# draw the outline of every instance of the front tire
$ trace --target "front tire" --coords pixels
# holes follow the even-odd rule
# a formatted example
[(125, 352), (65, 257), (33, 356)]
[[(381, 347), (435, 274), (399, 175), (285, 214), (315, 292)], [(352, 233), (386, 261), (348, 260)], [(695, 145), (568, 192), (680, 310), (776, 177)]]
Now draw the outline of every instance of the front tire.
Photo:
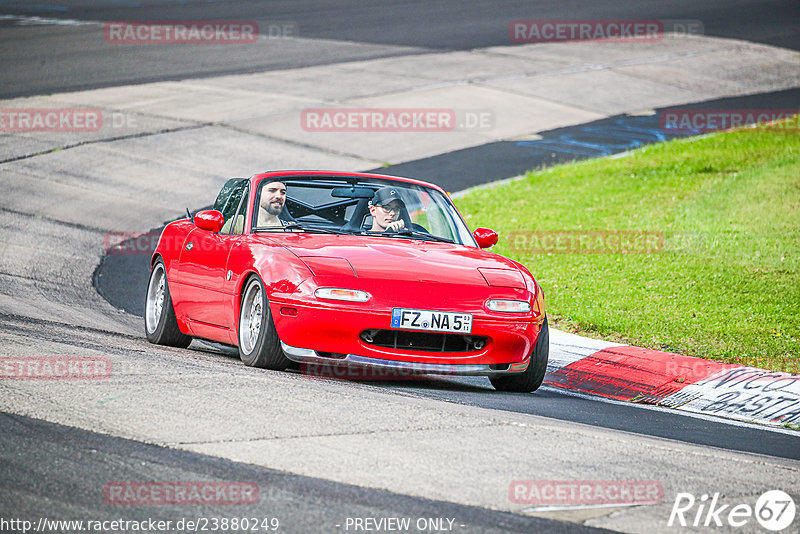
[(147, 340), (155, 344), (186, 348), (193, 339), (179, 330), (166, 276), (166, 272), (163, 261), (158, 259), (153, 266), (147, 288), (145, 307), (145, 331)]
[(532, 350), (531, 359), (527, 369), (522, 373), (490, 377), (490, 381), (497, 391), (502, 391), (528, 393), (537, 390), (541, 385), (546, 371), (549, 354), (549, 329), (546, 316), (533, 351)]
[(269, 303), (265, 290), (261, 281), (257, 276), (253, 276), (246, 284), (241, 302), (238, 332), (239, 350), (240, 359), (248, 366), (278, 370), (284, 370), (289, 366), (290, 362), (283, 353), (278, 335), (270, 312)]

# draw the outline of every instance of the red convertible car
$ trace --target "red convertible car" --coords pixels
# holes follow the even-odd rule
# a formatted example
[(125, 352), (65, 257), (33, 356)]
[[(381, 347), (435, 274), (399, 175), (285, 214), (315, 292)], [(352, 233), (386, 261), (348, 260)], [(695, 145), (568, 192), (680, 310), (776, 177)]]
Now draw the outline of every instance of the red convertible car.
[(273, 171), (227, 181), (212, 208), (166, 225), (153, 256), (145, 309), (146, 339), (157, 344), (185, 347), (195, 338), (236, 346), (245, 365), (280, 370), (296, 365), (336, 365), (362, 369), (393, 369), (425, 374), (485, 375), (498, 390), (528, 392), (538, 389), (544, 377), (549, 351), (549, 335), (542, 290), (527, 269), (518, 262), (484, 250), (497, 242), (497, 233), (484, 227), (471, 232), (445, 192), (435, 185), (417, 180), (372, 174), (319, 171)]

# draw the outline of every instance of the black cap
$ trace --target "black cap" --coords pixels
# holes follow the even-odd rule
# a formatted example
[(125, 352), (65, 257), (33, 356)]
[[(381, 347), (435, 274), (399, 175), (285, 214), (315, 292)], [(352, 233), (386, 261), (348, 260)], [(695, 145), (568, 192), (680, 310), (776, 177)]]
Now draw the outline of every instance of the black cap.
[(385, 187), (377, 191), (374, 196), (371, 202), (371, 205), (378, 206), (384, 206), (392, 201), (397, 200), (404, 204), (404, 203), (399, 193), (396, 188), (389, 187)]

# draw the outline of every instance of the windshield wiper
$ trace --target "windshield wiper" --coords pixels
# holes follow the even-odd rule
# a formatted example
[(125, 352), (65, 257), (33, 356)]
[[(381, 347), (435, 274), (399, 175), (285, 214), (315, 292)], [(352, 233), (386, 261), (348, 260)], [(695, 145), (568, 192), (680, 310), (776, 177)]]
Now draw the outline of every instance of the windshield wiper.
[(403, 235), (407, 235), (425, 238), (423, 239), (453, 244), (454, 240), (447, 238), (434, 235), (423, 231), (408, 229), (402, 229), (398, 231), (397, 230), (396, 234)]
[(407, 236), (420, 237), (424, 240), (428, 240), (449, 243), (453, 245), (454, 241), (450, 239), (434, 235), (423, 231), (407, 229), (403, 229), (396, 231), (377, 232), (371, 231), (362, 231), (361, 235), (377, 236), (377, 235), (390, 237), (395, 236)]
[(347, 232), (340, 229), (334, 229), (316, 226), (303, 225), (299, 223), (295, 222), (289, 222), (282, 228), (290, 230), (297, 230), (305, 232), (313, 232), (331, 234), (342, 234)]

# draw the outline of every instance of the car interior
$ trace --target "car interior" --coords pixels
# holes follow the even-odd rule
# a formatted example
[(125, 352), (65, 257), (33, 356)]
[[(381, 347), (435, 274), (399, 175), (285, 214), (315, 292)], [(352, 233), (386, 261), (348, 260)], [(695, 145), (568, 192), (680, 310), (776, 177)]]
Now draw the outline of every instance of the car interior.
[[(287, 180), (287, 193), (285, 205), (278, 217), (286, 225), (293, 223), (302, 224), (347, 232), (369, 232), (372, 226), (372, 217), (369, 211), (369, 204), (376, 191), (386, 184), (360, 183), (356, 185), (322, 180)], [(215, 201), (213, 208), (222, 213), (224, 222), (220, 234), (235, 235), (243, 233), (245, 217), (250, 192), (249, 179), (243, 178), (232, 178), (225, 183)], [(405, 203), (399, 215), (408, 230), (430, 233), (428, 229), (414, 222)], [(253, 228), (260, 228), (258, 222), (265, 210), (259, 207)], [(413, 199), (406, 198), (406, 202), (414, 202)], [(415, 213), (419, 213), (421, 208), (417, 207)]]

